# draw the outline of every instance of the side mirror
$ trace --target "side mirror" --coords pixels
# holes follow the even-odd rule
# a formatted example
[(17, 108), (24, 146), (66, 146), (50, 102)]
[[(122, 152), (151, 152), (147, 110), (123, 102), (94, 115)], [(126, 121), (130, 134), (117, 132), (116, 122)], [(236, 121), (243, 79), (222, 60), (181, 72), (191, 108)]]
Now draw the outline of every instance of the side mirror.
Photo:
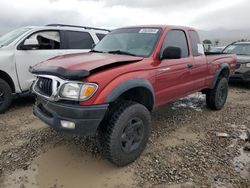
[(26, 39), (24, 42), (24, 43), (21, 47), (22, 50), (30, 50), (35, 49), (39, 47), (39, 44), (37, 39)]
[(166, 59), (180, 59), (181, 57), (181, 48), (177, 47), (168, 47), (166, 48), (165, 48), (161, 57), (161, 60)]

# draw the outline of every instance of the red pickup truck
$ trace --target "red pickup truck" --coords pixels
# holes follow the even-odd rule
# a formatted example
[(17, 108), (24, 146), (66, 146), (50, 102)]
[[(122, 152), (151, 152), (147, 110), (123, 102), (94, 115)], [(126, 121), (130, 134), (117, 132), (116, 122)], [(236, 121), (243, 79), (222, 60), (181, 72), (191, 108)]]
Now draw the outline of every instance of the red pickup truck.
[(37, 100), (33, 110), (34, 114), (53, 128), (76, 134), (87, 135), (96, 135), (99, 147), (104, 156), (115, 165), (122, 166), (129, 164), (138, 158), (146, 146), (150, 133), (151, 121), (150, 112), (160, 106), (174, 101), (189, 94), (200, 91), (206, 94), (207, 106), (214, 110), (220, 110), (225, 104), (228, 93), (228, 77), (234, 73), (236, 65), (236, 55), (222, 54), (205, 54), (197, 32), (193, 28), (170, 26), (154, 26), (149, 25), (123, 28), (115, 30), (106, 36), (90, 53), (59, 56), (30, 68), (31, 72), (37, 75), (37, 79), (32, 87), (37, 96)]

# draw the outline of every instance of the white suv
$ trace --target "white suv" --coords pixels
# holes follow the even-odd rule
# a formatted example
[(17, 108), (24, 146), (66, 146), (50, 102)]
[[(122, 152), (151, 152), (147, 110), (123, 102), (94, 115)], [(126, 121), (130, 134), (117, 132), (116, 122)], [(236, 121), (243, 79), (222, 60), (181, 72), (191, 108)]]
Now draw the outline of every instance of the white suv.
[(10, 105), (14, 96), (18, 96), (29, 92), (31, 86), (35, 78), (29, 71), (29, 67), (53, 57), (61, 55), (76, 53), (89, 52), (109, 31), (110, 30), (96, 28), (77, 26), (57, 24), (52, 24), (39, 27), (36, 26), (20, 28), (0, 37), (0, 113), (6, 111)]

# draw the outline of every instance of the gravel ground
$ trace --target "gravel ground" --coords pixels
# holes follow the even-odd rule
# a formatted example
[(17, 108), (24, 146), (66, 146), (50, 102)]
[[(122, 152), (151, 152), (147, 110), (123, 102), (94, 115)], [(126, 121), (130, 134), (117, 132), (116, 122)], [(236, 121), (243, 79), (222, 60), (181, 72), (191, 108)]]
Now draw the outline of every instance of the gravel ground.
[[(155, 111), (152, 116), (153, 120), (152, 132), (149, 143), (144, 153), (136, 162), (125, 168), (117, 168), (111, 165), (101, 157), (95, 145), (95, 139), (91, 137), (79, 137), (59, 134), (49, 128), (32, 115), (32, 104), (35, 100), (31, 98), (18, 99), (10, 111), (5, 114), (0, 115), (0, 187), (79, 187), (153, 187), (157, 188), (166, 187), (178, 187), (182, 188), (197, 187), (229, 187), (250, 188), (250, 152), (243, 151), (243, 147), (247, 144), (245, 140), (247, 131), (250, 127), (250, 87), (240, 84), (232, 84), (230, 88), (229, 97), (225, 108), (220, 111), (211, 111), (205, 107), (205, 97), (199, 93), (195, 94)], [(220, 138), (217, 133), (227, 133)]]

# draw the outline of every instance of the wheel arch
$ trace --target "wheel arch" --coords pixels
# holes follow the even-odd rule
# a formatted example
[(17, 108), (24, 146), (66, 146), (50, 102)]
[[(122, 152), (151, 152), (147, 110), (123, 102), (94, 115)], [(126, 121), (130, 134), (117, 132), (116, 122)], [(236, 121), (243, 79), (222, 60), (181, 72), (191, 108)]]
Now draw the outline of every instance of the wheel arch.
[(1, 70), (0, 71), (0, 78), (7, 82), (8, 83), (10, 87), (12, 92), (15, 93), (15, 87), (14, 83), (12, 79), (9, 75), (9, 74)]
[(228, 79), (226, 80), (229, 80), (230, 70), (229, 65), (227, 63), (223, 63), (220, 65), (220, 69), (217, 71), (211, 87), (212, 90), (216, 85), (216, 84), (221, 77), (224, 77)]
[(120, 99), (127, 100), (129, 100), (137, 102), (146, 106), (149, 111), (152, 111), (154, 107), (155, 101), (154, 90), (151, 84), (148, 80), (138, 78), (134, 79), (126, 80), (114, 88), (110, 94), (107, 97), (105, 101), (107, 103), (112, 103)]

